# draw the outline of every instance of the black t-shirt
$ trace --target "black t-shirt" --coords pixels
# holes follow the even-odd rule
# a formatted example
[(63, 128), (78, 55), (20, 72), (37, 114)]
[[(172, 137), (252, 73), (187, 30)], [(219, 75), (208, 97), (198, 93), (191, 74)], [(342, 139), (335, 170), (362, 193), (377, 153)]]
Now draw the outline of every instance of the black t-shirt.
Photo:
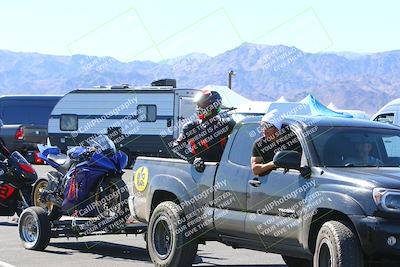
[(231, 132), (235, 125), (235, 122), (232, 117), (228, 116), (223, 117), (218, 115), (207, 120), (202, 121), (198, 119), (190, 122), (184, 125), (181, 133), (177, 140), (178, 145), (174, 147), (173, 152), (180, 157), (192, 163), (195, 157), (200, 157), (205, 161), (211, 161), (216, 162), (220, 161), (228, 136)]
[(277, 146), (276, 142), (270, 141), (263, 137), (258, 138), (253, 145), (252, 154), (253, 157), (262, 157), (263, 161), (264, 164), (269, 162), (272, 161), (275, 154), (273, 149)]
[(261, 137), (255, 141), (253, 145), (252, 156), (255, 157), (262, 157), (264, 164), (269, 162), (273, 160), (274, 155), (278, 152), (284, 150), (293, 150), (301, 153), (301, 147), (296, 135), (286, 125), (278, 132), (275, 140), (270, 140), (269, 138)]

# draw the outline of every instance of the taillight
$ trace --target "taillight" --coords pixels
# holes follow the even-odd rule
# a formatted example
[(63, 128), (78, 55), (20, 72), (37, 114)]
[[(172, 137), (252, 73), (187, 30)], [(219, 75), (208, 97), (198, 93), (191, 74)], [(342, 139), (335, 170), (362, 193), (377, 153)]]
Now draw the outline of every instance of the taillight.
[(19, 166), (22, 170), (31, 174), (35, 174), (35, 170), (33, 168), (30, 164), (22, 163), (18, 163)]
[(24, 137), (24, 132), (23, 127), (20, 127), (17, 131), (15, 135), (15, 138), (18, 140), (22, 140)]
[(40, 151), (39, 153), (39, 151), (35, 151), (34, 154), (34, 163), (37, 164), (44, 164), (44, 162), (39, 156)]

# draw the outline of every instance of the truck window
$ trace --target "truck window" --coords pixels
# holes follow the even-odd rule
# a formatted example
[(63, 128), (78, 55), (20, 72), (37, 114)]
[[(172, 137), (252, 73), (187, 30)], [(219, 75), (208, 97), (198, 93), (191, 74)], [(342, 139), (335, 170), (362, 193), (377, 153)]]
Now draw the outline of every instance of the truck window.
[(319, 126), (317, 131), (311, 133), (311, 137), (310, 141), (314, 147), (319, 160), (318, 166), (333, 167), (398, 167), (400, 164), (400, 131), (395, 129), (364, 127)]
[(377, 116), (374, 120), (375, 121), (384, 123), (388, 123), (393, 124), (394, 120), (394, 113), (389, 113), (385, 114), (382, 114)]
[(60, 118), (60, 130), (65, 131), (74, 131), (78, 130), (78, 116), (74, 114), (62, 114)]
[(382, 140), (386, 149), (387, 157), (392, 158), (400, 158), (400, 137), (398, 136), (391, 136), (389, 137), (382, 137)]
[(246, 124), (240, 127), (236, 135), (231, 148), (229, 155), (229, 161), (236, 164), (244, 166), (250, 166), (251, 157), (252, 153), (252, 148), (255, 140), (261, 136), (259, 127), (260, 125), (255, 123), (253, 124)]
[(193, 101), (193, 97), (180, 97), (179, 102), (179, 119), (183, 120), (184, 119), (188, 119), (191, 117), (195, 114), (196, 106), (196, 105)]
[[(261, 130), (259, 124), (247, 124), (240, 127), (235, 137), (229, 156), (230, 161), (239, 165), (245, 166), (249, 166), (251, 161), (253, 144), (256, 140), (261, 137)], [(285, 125), (282, 127), (286, 129), (279, 138), (282, 138), (282, 141), (277, 141), (280, 143), (279, 150), (293, 150), (297, 151), (302, 155), (302, 148), (295, 133), (290, 129), (288, 125)]]
[(141, 122), (155, 122), (156, 120), (157, 110), (156, 105), (138, 105), (137, 108), (138, 121)]

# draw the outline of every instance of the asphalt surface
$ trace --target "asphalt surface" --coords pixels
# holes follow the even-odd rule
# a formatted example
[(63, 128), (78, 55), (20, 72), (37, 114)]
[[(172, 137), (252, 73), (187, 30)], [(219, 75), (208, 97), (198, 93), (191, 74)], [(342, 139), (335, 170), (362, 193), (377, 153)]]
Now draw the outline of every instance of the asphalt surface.
[[(73, 238), (69, 239), (63, 238), (52, 239), (50, 244), (44, 252), (30, 251), (23, 248), (19, 239), (17, 224), (11, 222), (11, 218), (7, 217), (0, 217), (0, 266), (7, 264), (15, 266), (55, 266), (59, 267), (66, 266), (94, 266), (98, 267), (105, 266), (153, 266), (146, 250), (144, 241), (142, 235), (118, 235), (96, 236), (86, 237), (77, 239)], [(286, 266), (279, 255), (260, 252), (242, 249), (233, 249), (217, 242), (207, 242), (206, 245), (199, 245), (199, 250), (194, 266), (229, 266), (233, 267), (237, 266), (258, 267), (264, 266), (275, 267), (281, 267)], [(34, 166), (40, 177), (45, 175), (46, 172), (52, 168), (45, 166)], [(127, 171), (123, 179), (131, 186), (132, 175), (131, 171)]]

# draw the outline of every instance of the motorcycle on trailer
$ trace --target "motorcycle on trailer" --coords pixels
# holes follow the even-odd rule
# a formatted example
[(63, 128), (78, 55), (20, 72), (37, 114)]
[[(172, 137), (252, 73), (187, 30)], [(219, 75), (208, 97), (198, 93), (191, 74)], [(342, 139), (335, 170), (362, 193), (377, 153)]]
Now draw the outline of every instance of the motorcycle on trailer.
[(129, 215), (128, 199), (129, 195), (128, 187), (122, 179), (123, 171), (127, 164), (128, 158), (124, 152), (116, 150), (114, 143), (105, 135), (100, 135), (87, 141), (88, 147), (75, 147), (68, 150), (66, 155), (61, 153), (58, 147), (39, 145), (39, 157), (56, 169), (47, 173), (47, 179), (39, 179), (35, 184), (32, 191), (32, 202), (35, 207), (27, 209), (21, 216), (19, 224), (20, 236), (26, 249), (40, 250), (47, 246), (50, 238), (51, 226), (64, 215), (71, 216), (75, 218), (91, 218), (90, 223), (86, 224), (81, 230), (96, 232), (101, 231), (112, 232), (117, 230)]
[(17, 151), (10, 153), (6, 147), (0, 142), (0, 216), (13, 216), (16, 212), (19, 216), (25, 208), (29, 207), (31, 203), (30, 198), (32, 186), (37, 180), (37, 174), (29, 162)]

